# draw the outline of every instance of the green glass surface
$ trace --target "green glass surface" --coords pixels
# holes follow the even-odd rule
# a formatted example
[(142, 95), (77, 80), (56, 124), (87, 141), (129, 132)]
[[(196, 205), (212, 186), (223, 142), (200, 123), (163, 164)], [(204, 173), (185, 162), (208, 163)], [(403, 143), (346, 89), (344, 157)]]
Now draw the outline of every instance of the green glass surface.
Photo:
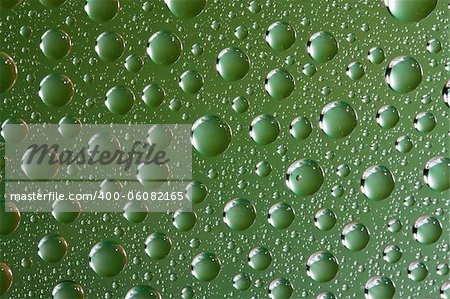
[[(106, 298), (381, 298), (450, 298), (450, 265), (449, 123), (450, 33), (448, 1), (440, 0), (221, 0), (0, 0), (0, 123), (37, 124), (192, 124), (192, 136), (193, 181), (184, 191), (194, 210), (163, 213), (125, 209), (123, 213), (82, 213), (75, 203), (68, 212), (57, 205), (51, 213), (21, 212), (14, 206), (0, 202), (0, 298)], [(2, 155), (4, 151), (4, 139), (20, 142), (27, 130), (2, 131)], [(0, 191), (5, 194), (4, 167), (7, 162), (2, 156)], [(75, 134), (60, 127), (65, 135)]]

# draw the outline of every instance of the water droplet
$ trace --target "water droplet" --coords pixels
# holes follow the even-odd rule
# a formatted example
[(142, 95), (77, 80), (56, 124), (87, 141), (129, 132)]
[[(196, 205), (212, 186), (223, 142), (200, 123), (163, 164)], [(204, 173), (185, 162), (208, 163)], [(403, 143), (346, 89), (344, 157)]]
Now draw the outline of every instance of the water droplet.
[(379, 126), (385, 129), (389, 129), (394, 128), (397, 124), (400, 118), (398, 110), (393, 106), (389, 105), (386, 105), (381, 107), (378, 111), (376, 115), (376, 120)]
[(248, 200), (243, 198), (238, 198), (232, 200), (228, 202), (224, 208), (223, 213), (223, 220), (227, 226), (233, 230), (238, 231), (242, 231), (250, 227), (254, 222), (256, 218), (256, 212), (255, 208), (252, 203)]
[(160, 85), (156, 84), (148, 84), (144, 89), (142, 93), (142, 99), (147, 106), (152, 108), (156, 108), (157, 107), (164, 101), (165, 96), (165, 92), (163, 88)]
[(362, 78), (364, 76), (365, 72), (364, 67), (361, 63), (357, 62), (351, 62), (347, 67), (346, 74), (350, 79), (354, 80), (358, 80)]
[(151, 259), (158, 260), (165, 258), (170, 252), (172, 248), (172, 242), (170, 238), (163, 233), (157, 232), (149, 235), (145, 242), (145, 252)]
[(392, 281), (388, 278), (383, 276), (376, 276), (371, 278), (366, 282), (364, 290), (365, 296), (366, 299), (393, 299), (395, 292), (395, 286)]
[(197, 181), (193, 181), (186, 186), (185, 195), (188, 200), (195, 204), (200, 204), (206, 197), (208, 193), (208, 190), (206, 186), (202, 183)]
[(127, 257), (126, 253), (124, 249), (121, 245), (114, 241), (101, 241), (93, 246), (89, 254), (89, 264), (91, 268), (95, 271), (95, 273), (102, 277), (112, 277), (117, 275), (123, 270), (127, 263)]
[(428, 133), (432, 131), (436, 126), (437, 122), (435, 117), (434, 116), (431, 112), (419, 112), (416, 116), (414, 120), (414, 126), (417, 131), (423, 133)]
[(391, 61), (386, 69), (385, 75), (385, 79), (388, 86), (394, 91), (401, 94), (405, 94), (412, 91), (418, 87), (422, 80), (422, 69), (420, 65), (414, 58), (407, 56), (399, 56)]
[(286, 175), (286, 184), (291, 191), (296, 194), (300, 196), (307, 196), (312, 195), (318, 191), (322, 185), (324, 181), (323, 170), (318, 163), (310, 159), (303, 159), (295, 162), (288, 168)]
[(191, 136), (191, 142), (195, 149), (201, 154), (208, 157), (216, 156), (224, 152), (229, 146), (231, 142), (232, 132), (228, 124), (219, 117), (214, 115), (205, 115), (197, 120), (192, 127)]
[(303, 140), (309, 137), (309, 136), (312, 132), (312, 127), (311, 123), (308, 118), (307, 118), (303, 116), (300, 116), (296, 118), (290, 123), (289, 131), (292, 136), (296, 139), (299, 140)]
[(41, 239), (38, 245), (38, 254), (44, 262), (52, 263), (56, 263), (63, 259), (67, 255), (68, 245), (64, 238), (58, 235), (47, 235)]
[(181, 208), (176, 211), (173, 216), (173, 225), (179, 230), (185, 232), (190, 230), (195, 226), (197, 219), (197, 217), (195, 213), (188, 210), (184, 208)]
[(423, 174), (423, 178), (426, 184), (432, 189), (438, 191), (447, 191), (450, 187), (450, 159), (445, 157), (434, 157), (427, 162), (424, 168)]
[(61, 59), (69, 54), (71, 50), (71, 40), (69, 36), (65, 31), (58, 29), (50, 29), (42, 35), (40, 44), (40, 48), (43, 53), (47, 58), (56, 60)]
[(69, 77), (65, 75), (56, 73), (53, 73), (48, 75), (40, 82), (38, 94), (44, 104), (48, 106), (48, 107), (59, 108), (67, 104), (72, 100), (74, 93), (74, 87), (72, 82)]
[(95, 44), (95, 51), (101, 60), (108, 62), (112, 62), (118, 59), (122, 56), (125, 47), (123, 37), (116, 32), (108, 31), (100, 34), (97, 38)]
[(4, 52), (0, 52), (0, 93), (3, 93), (7, 91), (12, 88), (15, 83), (17, 79), (17, 75), (18, 73), (16, 64), (14, 60), (8, 54)]
[(338, 51), (338, 44), (336, 40), (332, 34), (326, 31), (322, 31), (313, 34), (309, 39), (307, 45), (307, 51), (311, 58), (318, 62), (325, 62), (329, 61), (334, 58)]
[(143, 64), (144, 64), (143, 60), (140, 56), (132, 54), (133, 55), (129, 55), (126, 59), (124, 65), (127, 70), (132, 73), (137, 73), (143, 68)]
[(413, 235), (415, 240), (420, 243), (427, 245), (432, 244), (439, 240), (442, 233), (442, 226), (438, 219), (432, 216), (425, 215), (418, 218), (415, 222), (413, 226)]
[(335, 295), (332, 293), (328, 291), (324, 291), (326, 292), (321, 292), (321, 293), (317, 295), (316, 299), (336, 299)]
[(399, 21), (404, 23), (417, 22), (425, 18), (433, 11), (437, 4), (437, 0), (385, 0), (384, 2), (390, 13), (393, 17)]
[(426, 266), (423, 262), (413, 262), (407, 267), (408, 278), (416, 282), (423, 281), (426, 277), (428, 274), (428, 270)]
[(58, 222), (63, 223), (70, 223), (76, 220), (79, 216), (81, 211), (81, 207), (79, 202), (77, 201), (69, 201), (63, 200), (65, 201), (55, 201), (52, 206), (52, 215)]
[(149, 164), (145, 162), (143, 162), (137, 166), (137, 178), (141, 185), (147, 190), (154, 190), (160, 187), (166, 183), (169, 177), (170, 173), (169, 167), (167, 163), (159, 165), (154, 163)]
[(295, 214), (293, 208), (288, 204), (284, 202), (279, 202), (281, 203), (274, 204), (269, 210), (268, 217), (268, 221), (274, 228), (279, 229), (285, 229), (289, 227), (291, 225), (295, 218)]
[(159, 292), (150, 286), (144, 285), (133, 286), (127, 293), (126, 292), (125, 299), (162, 299), (162, 298)]
[(410, 151), (413, 147), (413, 144), (410, 137), (408, 136), (399, 136), (401, 137), (397, 138), (395, 146), (397, 150), (401, 153), (406, 153)]
[(204, 252), (197, 255), (193, 260), (191, 264), (191, 269), (192, 275), (200, 281), (205, 282), (213, 281), (212, 280), (217, 277), (221, 269), (221, 264), (218, 258), (212, 253)]
[(267, 43), (273, 50), (280, 51), (289, 49), (294, 43), (296, 38), (296, 34), (294, 30), (291, 25), (285, 22), (276, 22), (271, 24), (267, 30), (265, 38)]
[(228, 81), (236, 81), (242, 79), (248, 73), (250, 65), (249, 59), (247, 55), (242, 51), (238, 48), (234, 47), (230, 47), (225, 49), (220, 52), (217, 58), (216, 63), (216, 69), (222, 78)]
[(9, 289), (11, 287), (13, 280), (13, 274), (10, 268), (7, 264), (3, 263), (0, 263), (0, 296), (4, 295)]
[[(43, 155), (39, 156), (33, 154), (33, 148), (30, 147), (24, 154), (22, 158), (21, 168), (24, 173), (29, 179), (34, 180), (41, 180), (50, 179), (54, 177), (58, 171), (60, 166), (58, 162), (58, 157), (55, 151), (50, 147)], [(43, 157), (41, 162), (41, 156)]]
[(86, 0), (84, 8), (89, 18), (97, 22), (106, 22), (112, 20), (118, 14), (120, 5), (118, 0)]
[(9, 118), (3, 122), (1, 129), (1, 136), (8, 142), (17, 144), (24, 140), (27, 137), (28, 133), (28, 126), (24, 120), (19, 118)]
[(332, 229), (336, 223), (337, 219), (335, 214), (332, 210), (327, 208), (324, 208), (317, 211), (314, 217), (314, 223), (317, 228), (323, 231), (327, 231)]
[(402, 256), (402, 252), (400, 248), (396, 245), (389, 245), (387, 246), (386, 246), (383, 252), (383, 258), (386, 262), (390, 263), (394, 263), (398, 262), (401, 258)]
[(266, 177), (271, 173), (272, 169), (272, 168), (271, 164), (267, 161), (261, 161), (257, 163), (255, 171), (257, 175), (258, 175), (261, 177)]
[(272, 299), (288, 299), (291, 297), (294, 290), (291, 283), (287, 279), (283, 278), (276, 278), (270, 283), (268, 288), (269, 296)]
[(59, 283), (53, 288), (52, 293), (52, 299), (83, 299), (85, 298), (84, 293), (84, 291), (80, 284), (77, 283), (73, 281), (66, 280)]
[(249, 252), (248, 259), (248, 263), (250, 267), (257, 271), (263, 271), (267, 269), (270, 265), (272, 261), (272, 257), (270, 251), (264, 247), (255, 247)]
[(158, 31), (151, 36), (148, 42), (147, 49), (147, 53), (153, 62), (158, 65), (170, 65), (174, 63), (178, 60), (181, 55), (182, 51), (182, 45), (180, 39), (174, 34), (168, 31)]
[(277, 100), (281, 100), (286, 98), (291, 95), (295, 87), (295, 83), (294, 79), (289, 72), (285, 69), (281, 68), (277, 68), (270, 71), (266, 77), (265, 82), (265, 90), (273, 99)]
[(395, 186), (395, 182), (392, 174), (387, 167), (379, 165), (374, 165), (365, 170), (361, 178), (360, 184), (362, 193), (368, 198), (375, 201), (379, 201), (387, 198), (393, 191)]
[(358, 222), (352, 222), (344, 227), (341, 233), (341, 239), (342, 243), (345, 247), (351, 251), (360, 251), (364, 249), (367, 245), (369, 241), (370, 237), (368, 229), (362, 224)]
[(318, 251), (310, 256), (307, 261), (306, 268), (308, 276), (315, 281), (321, 283), (327, 282), (332, 280), (336, 275), (339, 269), (339, 267), (336, 259), (331, 252), (325, 251)]
[(335, 101), (327, 104), (322, 110), (320, 116), (320, 120), (319, 125), (323, 132), (328, 136), (334, 138), (342, 138), (347, 136), (352, 133), (355, 128), (357, 124), (357, 117), (356, 113), (352, 107), (346, 102), (342, 101)]
[(232, 102), (232, 107), (234, 111), (241, 114), (246, 112), (247, 111), (249, 107), (249, 103), (247, 99), (246, 98), (242, 96), (237, 96), (239, 97), (234, 98)]
[(271, 115), (267, 114), (263, 114), (254, 118), (251, 123), (249, 129), (249, 133), (251, 137), (257, 144), (262, 145), (268, 145), (276, 140), (280, 132), (280, 126), (276, 118)]
[(374, 47), (368, 50), (368, 60), (373, 64), (379, 64), (383, 62), (385, 58), (384, 50), (380, 47)]
[(449, 93), (450, 87), (450, 80), (448, 80), (444, 86), (442, 90), (442, 98), (447, 107), (450, 107), (450, 91)]
[(120, 115), (126, 114), (127, 112), (131, 110), (134, 104), (135, 98), (133, 91), (129, 88), (125, 86), (114, 86), (107, 92), (105, 100), (105, 104), (109, 111), (115, 114)]
[(58, 124), (58, 131), (61, 135), (62, 136), (69, 139), (72, 139), (78, 136), (81, 131), (82, 127), (82, 125), (80, 119), (76, 117), (68, 115), (67, 115), (62, 118), (61, 119)]
[(240, 291), (244, 291), (248, 289), (251, 285), (251, 279), (249, 275), (245, 273), (237, 273), (233, 278), (233, 287), (238, 290)]
[(188, 70), (181, 75), (179, 81), (179, 85), (180, 87), (185, 93), (190, 94), (194, 94), (198, 92), (202, 88), (203, 84), (203, 79), (201, 75), (196, 71), (192, 70)]
[(427, 49), (430, 53), (435, 54), (439, 53), (442, 50), (442, 46), (440, 41), (436, 39), (432, 39), (427, 42)]
[(14, 232), (18, 227), (20, 223), (21, 217), (20, 211), (17, 209), (16, 205), (11, 202), (6, 202), (3, 204), (0, 203), (0, 235), (2, 236), (10, 234)]
[(163, 0), (172, 14), (181, 19), (189, 19), (194, 17), (200, 14), (204, 8), (206, 4), (207, 0), (191, 0), (187, 1), (183, 0)]
[(123, 213), (124, 218), (128, 220), (131, 223), (139, 223), (143, 221), (144, 221), (148, 214), (148, 209), (146, 205), (144, 203), (136, 201), (130, 201), (125, 205)]

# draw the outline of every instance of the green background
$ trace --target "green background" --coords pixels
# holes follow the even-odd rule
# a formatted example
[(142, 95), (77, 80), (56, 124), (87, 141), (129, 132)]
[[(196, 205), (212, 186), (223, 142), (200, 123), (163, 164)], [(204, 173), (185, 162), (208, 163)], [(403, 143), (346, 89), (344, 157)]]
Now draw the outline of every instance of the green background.
[[(149, 1), (153, 7), (149, 12), (142, 9), (144, 1), (122, 0), (119, 14), (113, 20), (103, 24), (92, 21), (83, 10), (84, 0), (69, 1), (57, 9), (49, 9), (37, 1), (26, 0), (15, 8), (0, 11), (0, 50), (9, 54), (17, 63), (18, 79), (11, 91), (1, 94), (1, 122), (10, 117), (20, 117), (28, 123), (56, 123), (65, 115), (76, 115), (84, 123), (193, 123), (204, 114), (217, 114), (229, 124), (233, 132), (231, 145), (225, 153), (211, 159), (193, 151), (193, 178), (207, 185), (209, 192), (203, 203), (192, 206), (198, 220), (190, 232), (179, 232), (172, 224), (172, 214), (150, 213), (144, 222), (132, 225), (119, 213), (84, 213), (71, 224), (59, 224), (50, 213), (23, 213), (20, 225), (16, 231), (0, 238), (0, 261), (10, 265), (15, 280), (5, 298), (50, 298), (53, 287), (62, 280), (69, 279), (78, 282), (84, 289), (86, 298), (123, 298), (130, 288), (139, 284), (149, 285), (158, 290), (164, 298), (180, 298), (183, 287), (191, 286), (198, 298), (266, 298), (269, 283), (276, 277), (288, 278), (294, 289), (293, 298), (313, 298), (322, 291), (331, 291), (339, 298), (364, 298), (364, 283), (372, 276), (383, 275), (391, 278), (396, 286), (395, 298), (439, 298), (439, 287), (450, 278), (436, 274), (436, 265), (449, 261), (449, 193), (433, 191), (423, 183), (422, 174), (425, 163), (434, 156), (448, 156), (448, 108), (440, 97), (449, 73), (448, 2), (439, 0), (429, 17), (417, 23), (403, 24), (394, 19), (381, 1), (260, 1), (261, 11), (256, 14), (249, 11), (249, 1), (210, 1), (199, 16), (183, 21), (172, 15), (163, 1)], [(319, 192), (309, 197), (297, 197), (285, 186), (285, 173), (290, 164), (302, 158), (312, 158), (324, 169), (325, 182)], [(358, 115), (358, 126), (348, 138), (331, 140), (318, 127), (320, 110), (328, 103), (340, 99), (350, 103)], [(385, 68), (391, 60), (400, 55), (411, 55), (422, 65), (424, 76), (419, 88), (405, 95), (395, 94), (384, 82)], [(120, 274), (112, 278), (101, 278), (88, 266), (88, 254), (93, 245), (101, 240), (114, 240), (123, 245), (128, 255), (128, 264)], [(388, 166), (396, 180), (395, 189), (389, 198), (380, 202), (369, 201), (360, 191), (359, 184), (363, 171), (376, 163)], [(75, 96), (69, 104), (61, 108), (48, 108), (39, 98), (37, 93), (41, 79), (53, 71), (68, 75), (75, 86)], [(169, 66), (155, 65), (145, 53), (149, 37), (158, 30), (169, 30), (179, 37), (183, 45), (183, 53), (177, 62)], [(323, 30), (331, 32), (339, 43), (338, 56), (326, 63), (315, 63), (318, 72), (310, 78), (302, 73), (303, 64), (315, 62), (307, 55), (306, 44), (311, 34)], [(250, 70), (244, 79), (231, 83), (222, 79), (214, 68), (218, 53), (229, 46), (240, 47), (250, 58)], [(222, 211), (226, 203), (237, 196), (249, 199), (257, 209), (256, 223), (244, 232), (232, 232), (222, 220)], [(330, 283), (318, 283), (307, 277), (305, 265), (308, 256), (319, 250), (332, 250), (339, 263), (339, 273)], [(60, 28), (68, 33), (73, 43), (71, 54), (56, 62), (45, 57), (39, 48), (41, 35), (50, 28)], [(275, 142), (266, 146), (257, 145), (249, 136), (248, 128), (253, 118), (263, 113), (273, 114), (280, 123), (281, 133)], [(268, 72), (277, 67), (286, 68), (295, 79), (295, 90), (288, 98), (280, 101), (273, 100), (264, 90), (264, 79)], [(125, 39), (125, 50), (120, 59), (111, 64), (100, 60), (94, 50), (95, 40), (103, 31), (117, 31)], [(443, 226), (443, 233), (439, 241), (431, 245), (421, 245), (412, 237), (412, 225), (417, 218), (426, 214), (436, 214)], [(115, 85), (125, 85), (133, 90), (137, 98), (133, 110), (122, 116), (112, 115), (104, 104), (105, 93)], [(45, 263), (37, 254), (37, 244), (42, 237), (51, 233), (61, 234), (69, 244), (68, 255), (58, 264)], [(265, 41), (265, 33), (270, 24), (280, 20), (288, 22), (296, 31), (296, 42), (289, 50), (279, 52), (272, 50)], [(191, 274), (190, 263), (197, 254), (206, 251), (215, 253), (221, 262), (221, 274), (210, 283), (200, 282)], [(360, 252), (350, 252), (339, 242), (342, 227), (353, 221), (362, 222), (370, 231), (370, 243)], [(153, 261), (144, 253), (144, 241), (149, 234), (157, 231), (166, 232), (173, 242), (171, 254), (161, 261)], [(289, 203), (297, 213), (293, 224), (285, 230), (276, 230), (267, 221), (268, 209), (281, 200)], [(256, 246), (264, 246), (270, 250), (273, 260), (270, 268), (260, 273), (247, 265), (247, 253)], [(203, 87), (197, 95), (187, 95), (178, 87), (178, 78), (185, 70), (196, 70), (205, 78)], [(148, 108), (140, 98), (143, 88), (150, 83), (159, 83), (166, 91), (165, 101), (158, 108)], [(388, 104), (397, 107), (401, 119), (395, 128), (387, 130), (378, 126), (375, 119), (378, 108)], [(333, 209), (338, 219), (336, 226), (329, 232), (319, 231), (313, 224), (314, 212), (323, 207)], [(314, 130), (307, 140), (297, 141), (289, 133), (289, 124), (297, 116), (309, 117)], [(414, 116), (421, 111), (431, 111), (437, 120), (437, 127), (430, 133), (418, 133), (413, 126)], [(407, 278), (407, 266), (416, 260), (424, 261), (430, 272), (423, 282), (413, 282)], [(382, 258), (383, 249), (390, 244), (397, 244), (404, 251), (401, 261), (389, 265)], [(250, 273), (253, 285), (244, 293), (233, 288), (232, 277), (239, 272)], [(142, 56), (144, 67), (138, 74), (129, 73), (122, 63), (130, 53)], [(354, 61), (362, 62), (366, 76), (354, 82), (345, 75), (347, 65)], [(395, 150), (395, 140), (401, 135), (410, 135), (415, 147), (409, 153), (401, 154)], [(368, 49), (377, 45), (384, 50), (386, 58), (380, 65), (372, 65), (367, 58)], [(251, 105), (245, 114), (237, 114), (230, 105), (235, 96), (245, 96)], [(274, 171), (267, 177), (259, 177), (254, 171), (256, 162), (269, 161)], [(438, 38), (444, 48), (437, 55), (426, 50), (427, 40)], [(399, 219), (404, 226), (398, 234), (388, 231), (387, 224), (390, 219)], [(346, 179), (336, 175), (336, 167), (344, 163), (350, 165), (351, 173)], [(249, 36), (242, 41), (233, 35), (237, 26), (246, 26)], [(340, 184), (346, 192), (339, 198), (333, 197), (330, 190)], [(197, 57), (190, 52), (194, 44), (201, 44), (205, 53)], [(21, 260), (27, 256), (34, 260), (31, 268), (21, 267)], [(416, 204), (406, 208), (403, 200), (408, 196), (415, 196)], [(171, 100), (181, 101), (181, 109), (174, 111), (168, 106)], [(27, 27), (32, 32), (27, 38), (20, 34), (21, 27)], [(192, 238), (201, 241), (198, 249), (190, 246)], [(346, 41), (349, 34), (354, 36), (354, 42)], [(278, 153), (280, 147), (286, 148), (285, 154)], [(429, 98), (428, 104), (422, 101), (423, 96)], [(295, 63), (286, 64), (288, 56)], [(429, 65), (434, 58), (436, 66)]]

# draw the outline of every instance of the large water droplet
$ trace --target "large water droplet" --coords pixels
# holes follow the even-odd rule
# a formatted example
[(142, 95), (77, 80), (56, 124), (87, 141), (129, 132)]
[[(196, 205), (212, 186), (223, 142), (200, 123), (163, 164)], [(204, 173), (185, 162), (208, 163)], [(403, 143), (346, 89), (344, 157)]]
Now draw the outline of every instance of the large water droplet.
[(424, 168), (423, 174), (423, 178), (426, 184), (432, 189), (438, 191), (444, 191), (450, 189), (450, 159), (446, 157), (434, 157), (427, 162)]
[(200, 14), (204, 8), (208, 0), (188, 0), (190, 1), (182, 0), (163, 0), (172, 14), (181, 19), (189, 19), (194, 17)]
[(250, 267), (257, 271), (263, 271), (269, 267), (272, 261), (272, 256), (270, 252), (267, 248), (263, 247), (255, 247), (249, 252), (248, 259), (248, 263)]
[(295, 218), (295, 214), (293, 209), (289, 204), (284, 202), (279, 202), (281, 203), (274, 204), (269, 210), (268, 217), (268, 221), (274, 228), (279, 229), (285, 229), (289, 227), (291, 225)]
[(352, 107), (346, 102), (342, 101), (335, 101), (326, 105), (322, 110), (320, 116), (320, 120), (319, 125), (323, 132), (328, 136), (334, 138), (342, 138), (347, 136), (352, 133), (355, 128), (357, 124), (357, 117), (356, 113)]
[(228, 81), (235, 81), (241, 79), (248, 73), (250, 65), (249, 59), (247, 55), (242, 51), (238, 48), (234, 47), (230, 47), (225, 49), (220, 52), (217, 58), (216, 65), (216, 69), (222, 78)]
[(74, 94), (74, 87), (72, 82), (69, 77), (65, 75), (56, 73), (53, 73), (46, 76), (40, 83), (38, 94), (44, 104), (50, 107), (57, 108), (61, 107), (65, 105), (71, 101)]
[(433, 11), (437, 4), (437, 0), (383, 0), (390, 13), (394, 18), (401, 22), (408, 23), (413, 22), (417, 22), (425, 18)]
[(80, 284), (77, 283), (73, 281), (66, 280), (59, 283), (53, 288), (52, 293), (52, 299), (83, 299), (85, 298), (84, 293), (84, 291)]
[(379, 201), (384, 199), (388, 197), (393, 191), (395, 186), (395, 182), (392, 174), (387, 167), (379, 165), (374, 165), (365, 170), (361, 178), (360, 184), (362, 193), (368, 198), (372, 200)]
[(232, 200), (228, 202), (224, 208), (223, 213), (223, 219), (227, 226), (233, 230), (238, 231), (242, 231), (250, 227), (254, 222), (256, 218), (256, 212), (255, 208), (252, 203), (248, 200), (243, 198), (238, 198)]
[(401, 56), (396, 58), (391, 61), (386, 69), (385, 75), (385, 79), (388, 86), (394, 91), (401, 94), (405, 94), (412, 91), (418, 87), (422, 80), (422, 69), (420, 65), (414, 58), (407, 56)]
[(148, 84), (144, 89), (142, 93), (142, 99), (147, 106), (152, 108), (156, 108), (157, 107), (164, 101), (165, 96), (165, 92), (163, 88), (160, 85), (156, 84)]
[(324, 181), (323, 171), (318, 163), (310, 159), (304, 159), (294, 162), (288, 169), (286, 175), (286, 184), (291, 191), (300, 196), (307, 196), (312, 195), (318, 191), (322, 185)]
[(221, 269), (221, 265), (219, 260), (214, 253), (203, 252), (197, 255), (193, 260), (191, 264), (191, 269), (192, 275), (194, 275), (199, 281), (206, 282), (212, 281), (219, 273)]
[(170, 238), (164, 233), (157, 232), (149, 235), (145, 242), (145, 252), (151, 259), (158, 260), (165, 258), (170, 252), (172, 248), (172, 242)]
[(126, 253), (124, 249), (121, 245), (116, 242), (112, 241), (101, 241), (93, 246), (89, 254), (89, 265), (99, 276), (104, 277), (111, 277), (115, 276), (121, 272), (124, 268), (127, 263), (127, 257)]
[(120, 115), (126, 114), (127, 112), (131, 110), (134, 104), (135, 100), (135, 96), (132, 90), (125, 86), (114, 86), (107, 92), (105, 100), (105, 104), (109, 111), (115, 114)]
[(422, 244), (428, 245), (434, 243), (439, 240), (442, 233), (442, 226), (440, 222), (436, 217), (425, 215), (418, 218), (415, 222), (413, 226), (413, 235), (415, 240)]
[(288, 50), (294, 43), (296, 38), (296, 34), (294, 30), (291, 25), (285, 22), (276, 22), (271, 24), (267, 30), (266, 35), (266, 41), (271, 48), (277, 51)]
[(277, 68), (269, 72), (265, 80), (265, 90), (272, 98), (276, 100), (280, 100), (286, 98), (291, 95), (295, 87), (295, 83), (294, 79), (289, 72), (285, 69), (281, 68)]
[(338, 51), (338, 44), (334, 36), (330, 33), (325, 31), (321, 31), (313, 34), (309, 39), (307, 45), (307, 50), (311, 58), (318, 62), (326, 62), (334, 58)]
[(47, 31), (42, 35), (40, 44), (40, 48), (43, 53), (47, 58), (57, 60), (62, 58), (68, 55), (71, 49), (71, 40), (69, 36), (65, 31), (58, 29), (52, 29)]
[(0, 263), (0, 296), (4, 295), (9, 289), (11, 287), (13, 280), (13, 274), (10, 268), (7, 264), (3, 263)]
[(345, 247), (351, 251), (360, 251), (364, 249), (367, 245), (369, 241), (370, 237), (368, 229), (362, 224), (358, 222), (352, 222), (344, 227), (341, 233), (341, 239), (342, 243)]
[(280, 126), (276, 118), (271, 115), (266, 114), (262, 114), (254, 118), (251, 123), (249, 129), (249, 133), (251, 137), (257, 144), (262, 145), (266, 145), (271, 143), (275, 141), (278, 136), (280, 132)]
[(66, 256), (68, 248), (68, 244), (64, 238), (58, 235), (47, 235), (41, 239), (38, 245), (38, 254), (41, 258), (43, 260), (49, 263), (55, 263), (60, 261)]
[(109, 31), (100, 34), (97, 38), (95, 44), (95, 51), (101, 60), (108, 62), (113, 62), (121, 57), (124, 51), (125, 46), (124, 45), (124, 41), (121, 35), (115, 32)]
[(197, 120), (192, 127), (191, 136), (191, 142), (195, 149), (202, 155), (210, 157), (216, 156), (222, 153), (227, 149), (231, 142), (232, 132), (228, 124), (219, 117), (214, 115), (205, 115)]
[(151, 59), (155, 64), (162, 65), (170, 65), (177, 61), (181, 55), (182, 51), (182, 45), (180, 39), (174, 34), (168, 31), (158, 31), (151, 36), (148, 42), (147, 49), (147, 53)]
[(84, 9), (89, 17), (91, 19), (97, 22), (106, 22), (115, 18), (119, 11), (120, 4), (118, 0), (86, 0), (85, 3)]
[(11, 202), (7, 202), (3, 203), (0, 202), (0, 235), (4, 236), (13, 233), (18, 227), (21, 219), (21, 215), (15, 204)]
[(331, 252), (325, 251), (318, 251), (310, 256), (307, 261), (306, 268), (308, 276), (315, 281), (321, 283), (327, 282), (332, 280), (336, 275), (339, 269), (339, 267), (336, 259)]
[(15, 61), (8, 54), (4, 52), (0, 52), (0, 93), (3, 93), (7, 91), (12, 88), (12, 87), (15, 83), (17, 79), (17, 67)]
[(366, 282), (364, 290), (365, 296), (366, 299), (393, 299), (395, 292), (395, 287), (393, 283), (389, 278), (382, 276), (376, 276), (371, 278)]

